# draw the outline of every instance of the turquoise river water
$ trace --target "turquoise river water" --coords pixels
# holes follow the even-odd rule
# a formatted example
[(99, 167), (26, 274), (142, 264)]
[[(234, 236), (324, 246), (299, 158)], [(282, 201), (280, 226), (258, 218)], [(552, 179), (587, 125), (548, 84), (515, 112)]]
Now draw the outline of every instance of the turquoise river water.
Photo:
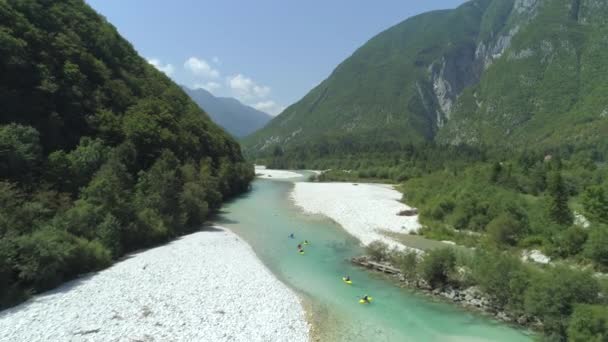
[[(297, 292), (303, 299), (313, 325), (315, 339), (323, 341), (530, 341), (533, 337), (521, 331), (481, 316), (396, 286), (391, 281), (353, 266), (347, 261), (350, 257), (364, 253), (359, 243), (339, 226), (326, 218), (302, 213), (288, 197), (294, 183), (288, 181), (266, 180), (255, 180), (251, 192), (228, 203), (218, 219), (219, 224), (229, 228), (246, 240), (262, 261), (278, 278)], [(312, 243), (305, 247), (305, 255), (297, 254), (296, 245), (305, 238)], [(358, 297), (368, 293), (375, 300), (369, 305), (358, 304)], [(346, 274), (350, 275), (354, 283), (349, 286), (340, 279)], [(296, 238), (290, 240), (288, 235), (293, 232)]]

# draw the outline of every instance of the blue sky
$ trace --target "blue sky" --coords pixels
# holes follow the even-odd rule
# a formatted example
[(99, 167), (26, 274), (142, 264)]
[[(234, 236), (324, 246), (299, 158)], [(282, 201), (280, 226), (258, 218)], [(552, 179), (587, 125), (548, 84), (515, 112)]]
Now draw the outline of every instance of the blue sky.
[(247, 104), (272, 114), (278, 114), (284, 107), (297, 101), (313, 87), (327, 77), (337, 65), (373, 36), (413, 15), (436, 9), (453, 8), (464, 2), (463, 0), (381, 0), (377, 1), (351, 0), (309, 0), (303, 1), (275, 0), (85, 0), (103, 15), (132, 43), (139, 53), (179, 83), (191, 87), (204, 87), (219, 96), (232, 96)]

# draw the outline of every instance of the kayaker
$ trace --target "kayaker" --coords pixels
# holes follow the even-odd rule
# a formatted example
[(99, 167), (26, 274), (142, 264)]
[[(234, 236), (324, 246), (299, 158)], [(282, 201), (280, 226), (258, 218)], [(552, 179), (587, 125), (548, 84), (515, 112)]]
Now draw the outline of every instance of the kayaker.
[(351, 281), (350, 275), (349, 277), (348, 275), (344, 277), (344, 280), (348, 282), (349, 281)]
[(369, 297), (370, 296), (366, 295), (362, 298), (365, 302), (369, 303), (370, 302)]
[(295, 238), (294, 233), (291, 233), (289, 236), (289, 238), (294, 239)]
[(308, 245), (309, 244), (308, 240), (304, 240), (304, 245)]

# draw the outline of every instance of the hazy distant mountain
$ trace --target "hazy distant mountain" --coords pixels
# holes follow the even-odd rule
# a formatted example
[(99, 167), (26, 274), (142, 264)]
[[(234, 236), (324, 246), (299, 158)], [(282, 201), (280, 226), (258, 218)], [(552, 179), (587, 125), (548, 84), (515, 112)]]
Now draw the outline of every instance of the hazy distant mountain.
[(271, 120), (273, 116), (243, 104), (234, 98), (218, 97), (203, 89), (191, 89), (181, 86), (186, 92), (211, 118), (216, 123), (222, 127), (235, 137), (243, 137), (248, 135), (265, 126), (265, 124)]

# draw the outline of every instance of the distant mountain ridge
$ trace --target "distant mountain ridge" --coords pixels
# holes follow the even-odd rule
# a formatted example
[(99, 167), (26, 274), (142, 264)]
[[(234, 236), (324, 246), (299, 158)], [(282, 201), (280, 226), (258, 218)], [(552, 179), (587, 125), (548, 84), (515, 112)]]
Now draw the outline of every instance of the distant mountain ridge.
[(429, 12), (408, 19), (377, 35), (357, 50), (337, 67), (328, 78), (270, 122), (265, 128), (244, 140), (247, 153), (271, 152), (276, 145), (284, 149), (305, 148), (312, 145), (353, 144), (368, 145), (372, 142), (379, 145), (436, 142), (443, 144), (496, 145), (516, 147), (593, 144), (608, 136), (608, 97), (604, 96), (608, 88), (608, 69), (603, 61), (608, 59), (608, 2), (595, 0), (472, 0), (455, 9)]
[(244, 137), (264, 127), (272, 118), (272, 116), (242, 103), (236, 99), (225, 97), (217, 97), (204, 89), (192, 89), (182, 86), (184, 90), (210, 117), (213, 121), (234, 136), (239, 138)]

